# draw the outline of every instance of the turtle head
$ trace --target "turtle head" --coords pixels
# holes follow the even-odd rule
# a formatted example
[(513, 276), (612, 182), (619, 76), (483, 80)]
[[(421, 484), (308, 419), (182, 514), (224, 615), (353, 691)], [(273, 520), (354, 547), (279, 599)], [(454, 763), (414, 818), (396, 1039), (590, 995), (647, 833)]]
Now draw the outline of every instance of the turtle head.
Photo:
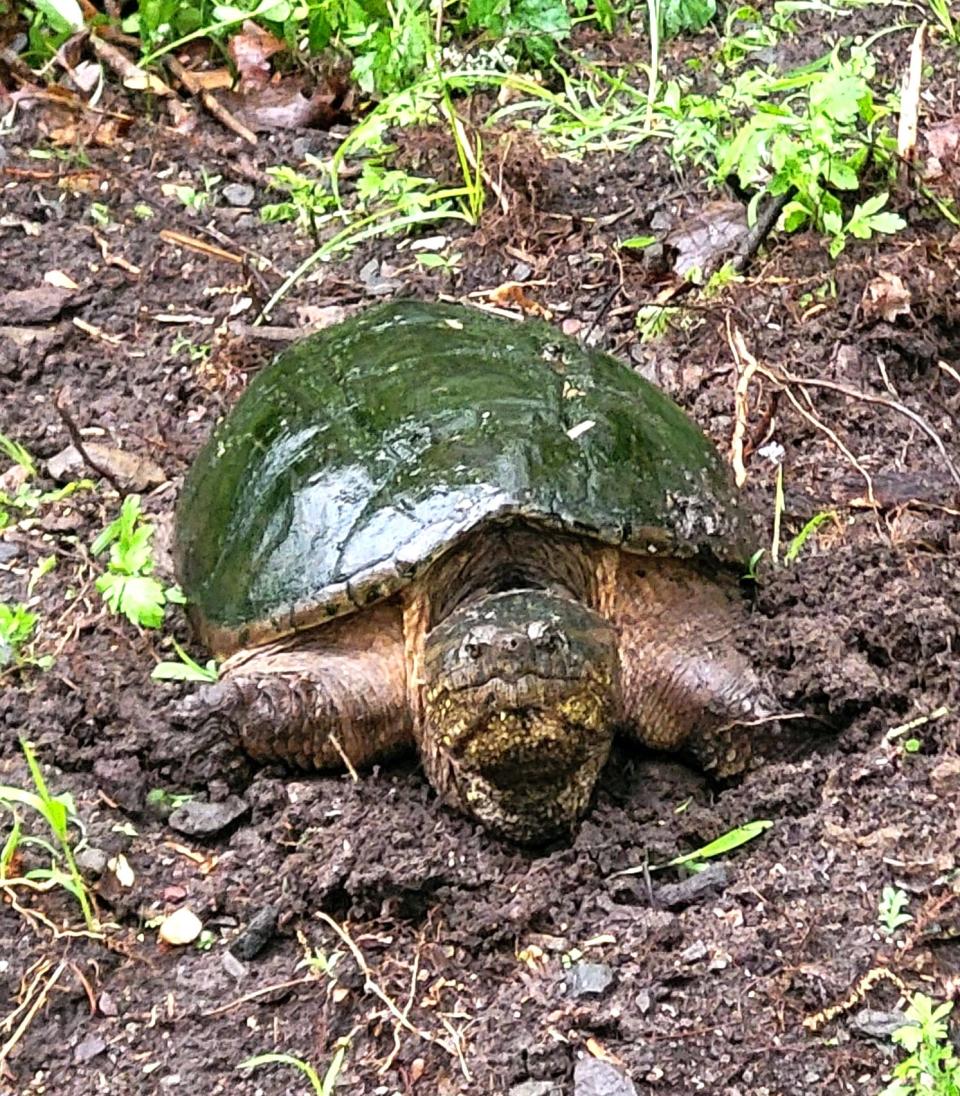
[(427, 634), (425, 654), (426, 687), (422, 753), (428, 774), (446, 800), (512, 840), (535, 843), (569, 831), (587, 807), (596, 779), (607, 758), (620, 708), (619, 657), (614, 630), (601, 616), (578, 602), (547, 591), (523, 589), (485, 595), (454, 611)]

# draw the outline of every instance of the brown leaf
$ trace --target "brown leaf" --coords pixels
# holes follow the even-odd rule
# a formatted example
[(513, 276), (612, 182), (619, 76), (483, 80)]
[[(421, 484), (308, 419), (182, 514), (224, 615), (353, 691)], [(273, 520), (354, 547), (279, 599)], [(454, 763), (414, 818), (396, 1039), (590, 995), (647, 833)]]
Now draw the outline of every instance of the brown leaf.
[(889, 322), (893, 322), (898, 316), (910, 314), (911, 294), (897, 274), (881, 271), (865, 287), (861, 303), (864, 316), (868, 321), (880, 317)]
[(242, 95), (231, 93), (222, 95), (222, 101), (246, 126), (255, 131), (296, 128), (325, 128), (332, 124), (341, 112), (340, 97), (326, 85), (320, 84), (309, 97), (304, 92), (302, 81), (295, 76)]
[(268, 59), (274, 54), (284, 49), (284, 43), (264, 29), (248, 19), (243, 25), (242, 31), (231, 38), (228, 45), (228, 54), (234, 62), (240, 75), (239, 87), (241, 91), (249, 91), (265, 87), (270, 79), (271, 66)]
[(487, 294), (490, 301), (500, 307), (514, 306), (526, 315), (532, 315), (548, 320), (552, 318), (552, 313), (526, 294), (522, 285), (516, 282), (506, 282), (495, 288)]

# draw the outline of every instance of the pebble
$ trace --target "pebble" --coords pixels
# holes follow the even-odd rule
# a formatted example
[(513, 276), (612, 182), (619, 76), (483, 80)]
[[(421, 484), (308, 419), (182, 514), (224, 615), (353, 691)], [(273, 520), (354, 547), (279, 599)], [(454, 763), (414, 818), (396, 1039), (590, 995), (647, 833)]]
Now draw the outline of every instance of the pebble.
[(529, 1080), (509, 1088), (508, 1096), (562, 1096), (562, 1090), (559, 1085), (549, 1081)]
[(885, 1040), (889, 1039), (893, 1031), (905, 1025), (907, 1021), (904, 1013), (899, 1011), (885, 1011), (866, 1008), (859, 1011), (850, 1021), (850, 1030), (874, 1038)]
[(656, 890), (655, 898), (658, 905), (666, 909), (681, 909), (694, 904), (723, 891), (729, 883), (729, 875), (727, 870), (722, 864), (711, 864), (702, 871), (692, 875), (679, 883), (663, 885)]
[(279, 910), (274, 906), (267, 906), (260, 910), (251, 918), (246, 927), (230, 945), (229, 950), (237, 959), (248, 961), (256, 957), (266, 946), (275, 935)]
[(172, 811), (168, 819), (168, 824), (174, 829), (183, 834), (194, 837), (202, 837), (217, 834), (244, 816), (249, 810), (249, 804), (239, 796), (230, 796), (222, 801), (213, 803), (200, 801), (189, 801)]
[(638, 1096), (634, 1083), (611, 1064), (595, 1058), (584, 1058), (577, 1062), (574, 1072), (574, 1083), (573, 1096)]
[(252, 185), (241, 183), (231, 183), (224, 186), (221, 190), (221, 195), (228, 205), (235, 207), (244, 207), (249, 206), (253, 203), (255, 196), (255, 189)]
[(570, 996), (577, 998), (585, 996), (600, 996), (610, 987), (614, 980), (614, 974), (610, 967), (604, 964), (581, 961), (575, 964), (567, 973), (567, 985)]
[(202, 930), (202, 923), (195, 913), (187, 907), (181, 907), (169, 915), (160, 926), (158, 935), (163, 942), (175, 946), (180, 946), (192, 943), (200, 934)]
[(75, 1064), (80, 1064), (88, 1061), (99, 1055), (105, 1050), (107, 1045), (103, 1039), (98, 1036), (88, 1036), (74, 1047), (73, 1058)]
[(110, 855), (105, 851), (99, 848), (90, 846), (78, 850), (75, 855), (75, 861), (80, 871), (94, 878), (99, 878), (106, 869)]

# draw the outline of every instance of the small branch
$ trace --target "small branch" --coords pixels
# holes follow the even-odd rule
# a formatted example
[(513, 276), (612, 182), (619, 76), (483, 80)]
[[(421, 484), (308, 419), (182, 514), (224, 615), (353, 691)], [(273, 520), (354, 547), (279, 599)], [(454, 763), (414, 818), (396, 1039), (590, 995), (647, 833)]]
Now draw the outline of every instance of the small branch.
[(741, 242), (732, 261), (733, 270), (739, 274), (743, 272), (763, 242), (772, 230), (784, 208), (794, 196), (795, 190), (791, 187), (786, 193), (777, 196), (767, 203), (754, 225)]
[(255, 146), (258, 142), (256, 135), (233, 115), (212, 93), (205, 89), (181, 63), (171, 56), (166, 56), (165, 62), (170, 71), (176, 76), (192, 95), (199, 98), (209, 113), (224, 125), (250, 144)]
[(98, 475), (107, 481), (122, 498), (126, 493), (112, 472), (97, 463), (86, 450), (80, 431), (67, 406), (67, 393), (65, 388), (61, 388), (55, 395), (54, 406), (68, 432), (72, 443), (86, 464)]

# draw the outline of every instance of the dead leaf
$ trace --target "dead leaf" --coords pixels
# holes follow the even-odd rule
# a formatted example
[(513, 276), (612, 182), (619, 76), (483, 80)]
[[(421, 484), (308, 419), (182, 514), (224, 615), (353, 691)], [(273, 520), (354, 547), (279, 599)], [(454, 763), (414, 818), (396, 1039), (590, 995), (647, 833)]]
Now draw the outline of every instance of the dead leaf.
[(926, 161), (924, 174), (927, 179), (937, 179), (960, 160), (960, 114), (931, 127), (924, 134), (929, 157)]
[[(120, 486), (129, 491), (142, 492), (166, 482), (166, 475), (161, 467), (148, 457), (122, 450), (110, 445), (92, 440), (84, 440), (83, 445), (92, 461), (115, 479)], [(47, 461), (47, 473), (56, 481), (62, 483), (70, 482), (85, 472), (89, 472), (78, 450), (71, 444)]]
[(44, 273), (44, 281), (49, 284), (60, 289), (77, 290), (79, 287), (75, 281), (68, 275), (64, 272), (59, 270), (52, 270)]
[(865, 286), (861, 302), (864, 316), (868, 321), (880, 317), (891, 324), (899, 316), (910, 314), (911, 294), (898, 275), (883, 270)]
[(308, 95), (302, 77), (292, 76), (251, 91), (245, 95), (238, 93), (224, 93), (221, 98), (225, 106), (250, 129), (257, 131), (293, 128), (327, 128), (352, 109), (354, 92), (347, 73), (334, 68), (330, 70)]
[(487, 295), (489, 300), (494, 304), (500, 307), (515, 307), (525, 314), (539, 317), (548, 320), (552, 319), (552, 313), (527, 295), (522, 284), (517, 282), (506, 282), (491, 290)]
[(265, 87), (270, 81), (271, 69), (269, 58), (285, 48), (284, 43), (264, 29), (248, 19), (243, 25), (242, 31), (231, 37), (228, 46), (228, 54), (236, 66), (240, 76), (239, 87), (243, 93)]
[(723, 255), (731, 253), (748, 231), (746, 211), (741, 203), (721, 200), (707, 204), (693, 216), (685, 220), (665, 237), (664, 244), (676, 250), (676, 258), (673, 264), (674, 273), (684, 278), (697, 270), (702, 274), (716, 266)]

